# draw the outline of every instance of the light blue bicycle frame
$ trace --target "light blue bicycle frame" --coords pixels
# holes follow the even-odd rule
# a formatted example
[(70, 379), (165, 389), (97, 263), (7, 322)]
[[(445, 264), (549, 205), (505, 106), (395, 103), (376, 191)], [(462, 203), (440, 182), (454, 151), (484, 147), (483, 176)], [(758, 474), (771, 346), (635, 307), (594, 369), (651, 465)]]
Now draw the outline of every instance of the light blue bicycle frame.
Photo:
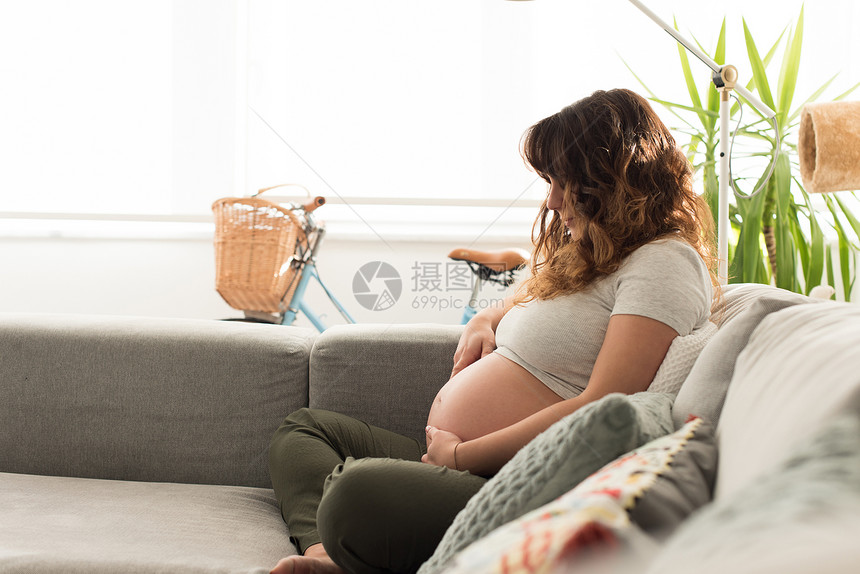
[(461, 320), (461, 324), (465, 325), (477, 312), (477, 302), (483, 281), (479, 275), (475, 274), (475, 283), (473, 286), (472, 291), (468, 305), (465, 308)]
[(312, 228), (316, 228), (316, 237), (309, 254), (303, 261), (297, 261), (296, 264), (300, 266), (300, 278), (291, 299), (290, 303), (281, 320), (280, 325), (291, 325), (295, 322), (298, 312), (303, 313), (319, 332), (323, 332), (327, 327), (322, 320), (304, 300), (306, 289), (311, 279), (315, 279), (339, 312), (348, 323), (356, 322), (334, 295), (321, 280), (315, 266), (316, 257), (325, 234), (325, 229), (322, 225), (314, 226), (310, 214), (305, 214)]
[[(311, 214), (307, 212), (305, 216), (308, 221), (308, 229), (315, 230), (316, 236), (313, 244), (303, 260), (297, 260), (293, 263), (299, 267), (300, 276), (289, 305), (280, 320), (280, 325), (292, 325), (295, 321), (299, 312), (303, 313), (318, 331), (322, 332), (328, 327), (323, 321), (304, 300), (306, 290), (311, 279), (315, 280), (325, 292), (329, 299), (347, 323), (353, 324), (357, 323), (345, 308), (323, 282), (320, 278), (315, 265), (316, 257), (325, 234), (325, 227), (314, 223)], [(477, 312), (477, 301), (483, 281), (480, 275), (476, 274), (475, 279), (469, 303), (464, 309), (460, 324), (466, 324)]]

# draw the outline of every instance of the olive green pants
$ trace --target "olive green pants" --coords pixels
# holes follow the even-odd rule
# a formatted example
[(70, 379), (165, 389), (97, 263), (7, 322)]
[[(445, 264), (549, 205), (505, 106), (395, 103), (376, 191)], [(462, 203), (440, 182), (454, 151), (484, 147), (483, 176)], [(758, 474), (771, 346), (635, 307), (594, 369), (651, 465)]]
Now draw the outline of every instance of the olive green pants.
[(414, 572), (430, 557), (455, 516), (487, 480), (466, 472), (420, 463), (425, 448), (421, 442), (334, 412), (312, 409), (301, 409), (288, 416), (273, 437), (269, 453), (270, 472), (274, 489), (292, 540), (302, 554), (309, 546), (321, 542), (331, 558), (347, 571), (357, 574), (387, 572)]

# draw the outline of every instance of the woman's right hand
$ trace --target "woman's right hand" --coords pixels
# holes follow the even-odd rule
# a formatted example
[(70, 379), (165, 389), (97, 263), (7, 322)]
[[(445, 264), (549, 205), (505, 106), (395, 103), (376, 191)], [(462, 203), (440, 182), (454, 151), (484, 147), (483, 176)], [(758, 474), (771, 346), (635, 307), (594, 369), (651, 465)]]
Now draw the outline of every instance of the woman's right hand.
[(509, 297), (499, 306), (489, 307), (477, 313), (467, 324), (458, 344), (454, 357), (454, 364), (451, 376), (452, 377), (471, 364), (494, 351), (496, 347), (495, 340), (495, 331), (503, 316), (512, 305), (513, 298)]

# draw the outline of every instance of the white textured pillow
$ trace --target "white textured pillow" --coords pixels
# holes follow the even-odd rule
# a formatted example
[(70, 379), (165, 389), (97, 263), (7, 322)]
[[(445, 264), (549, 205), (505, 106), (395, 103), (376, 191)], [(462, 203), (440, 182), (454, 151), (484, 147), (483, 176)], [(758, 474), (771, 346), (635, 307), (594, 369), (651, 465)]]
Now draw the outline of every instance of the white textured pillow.
[(709, 321), (702, 327), (695, 330), (689, 335), (676, 337), (673, 341), (664, 359), (647, 391), (666, 393), (677, 395), (702, 350), (718, 330), (715, 324)]

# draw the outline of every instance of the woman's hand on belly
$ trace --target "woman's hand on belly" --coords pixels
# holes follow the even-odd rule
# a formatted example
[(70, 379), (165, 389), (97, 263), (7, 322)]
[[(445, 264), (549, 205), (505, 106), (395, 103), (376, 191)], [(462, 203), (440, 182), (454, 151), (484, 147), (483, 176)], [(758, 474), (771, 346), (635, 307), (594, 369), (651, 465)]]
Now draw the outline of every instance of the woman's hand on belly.
[(562, 399), (521, 366), (493, 352), (470, 365), (449, 380), (438, 393), (431, 408), (427, 424), (451, 433), (464, 441), (471, 440), (513, 424)]
[(463, 442), (458, 436), (450, 432), (438, 429), (428, 425), (425, 430), (428, 447), (427, 454), (422, 456), (422, 462), (432, 464), (438, 466), (446, 466), (456, 470), (460, 470), (457, 463), (456, 452), (457, 446)]
[(451, 375), (452, 378), (471, 364), (493, 352), (495, 348), (495, 333), (491, 321), (487, 316), (478, 314), (469, 321), (459, 340), (453, 359), (454, 363)]

